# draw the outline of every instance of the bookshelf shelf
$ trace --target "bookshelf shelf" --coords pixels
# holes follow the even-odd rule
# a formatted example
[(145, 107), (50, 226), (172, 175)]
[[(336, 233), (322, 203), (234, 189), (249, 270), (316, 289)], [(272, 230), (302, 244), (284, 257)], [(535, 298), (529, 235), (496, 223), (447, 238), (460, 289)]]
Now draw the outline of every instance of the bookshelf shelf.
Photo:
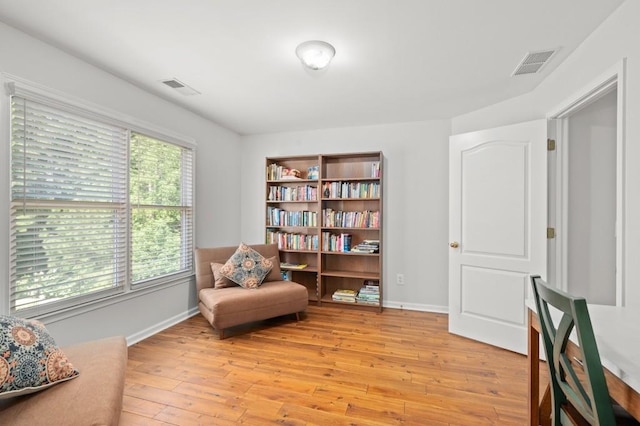
[(294, 201), (274, 200), (267, 200), (265, 201), (269, 204), (305, 204), (314, 203), (312, 204), (318, 203), (315, 201), (310, 201), (298, 200)]
[(315, 254), (318, 252), (315, 250), (299, 250), (282, 248), (282, 249), (278, 250), (282, 253), (300, 253)]
[(321, 272), (321, 275), (326, 276), (333, 277), (356, 278), (360, 278), (370, 280), (375, 280), (379, 279), (379, 274), (375, 273), (370, 273), (358, 271), (334, 270), (326, 270)]
[(331, 255), (352, 256), (365, 256), (374, 257), (378, 257), (381, 255), (378, 253), (371, 253), (363, 252), (351, 251), (347, 252), (331, 251), (326, 251), (322, 250), (321, 254), (327, 255)]
[[(266, 242), (277, 242), (280, 247), (281, 262), (309, 265), (303, 269), (286, 269), (287, 277), (306, 286), (309, 293), (309, 300), (318, 304), (331, 303), (382, 310), (382, 253), (383, 156), (381, 152), (362, 152), (341, 154), (275, 157), (266, 157), (265, 202), (265, 219)], [(336, 297), (340, 290), (350, 290), (357, 294), (366, 285), (374, 289), (373, 301), (346, 302)], [(316, 226), (282, 225), (283, 220), (298, 220), (299, 214), (314, 215)], [(353, 246), (368, 246), (375, 244), (376, 253), (350, 251)], [(304, 245), (305, 249), (291, 249)], [(273, 220), (270, 215), (277, 211)], [(335, 224), (347, 226), (328, 226)]]
[(368, 231), (380, 231), (380, 228), (376, 227), (340, 227), (322, 226), (321, 229), (324, 230), (331, 230), (342, 231), (349, 230)]

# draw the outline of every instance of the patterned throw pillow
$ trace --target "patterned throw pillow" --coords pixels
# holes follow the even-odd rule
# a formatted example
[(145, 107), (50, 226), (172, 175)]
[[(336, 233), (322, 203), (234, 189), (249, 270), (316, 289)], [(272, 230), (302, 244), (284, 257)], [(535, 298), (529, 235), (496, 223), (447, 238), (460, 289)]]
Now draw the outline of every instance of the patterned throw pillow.
[(19, 318), (10, 316), (0, 315), (0, 399), (2, 399), (35, 392), (78, 376), (79, 372), (75, 369), (47, 331), (44, 325), (38, 321)]
[(252, 289), (258, 288), (273, 266), (272, 262), (264, 257), (246, 244), (241, 243), (236, 251), (220, 270), (221, 274), (245, 288)]
[(214, 289), (218, 289), (230, 287), (237, 287), (237, 284), (221, 274), (220, 270), (224, 265), (220, 263), (210, 263), (214, 279)]

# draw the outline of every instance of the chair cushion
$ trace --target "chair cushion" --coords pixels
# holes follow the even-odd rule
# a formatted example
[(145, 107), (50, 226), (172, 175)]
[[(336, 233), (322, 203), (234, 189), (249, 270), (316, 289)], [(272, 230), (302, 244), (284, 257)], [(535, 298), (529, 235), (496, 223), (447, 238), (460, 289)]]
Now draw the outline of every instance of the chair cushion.
[(221, 329), (248, 322), (266, 319), (287, 314), (304, 311), (308, 304), (308, 291), (303, 285), (289, 281), (272, 281), (263, 283), (258, 289), (248, 291), (240, 287), (227, 288), (222, 290), (216, 290), (212, 288), (204, 288), (198, 293), (201, 304), (208, 312), (208, 317), (214, 328)]

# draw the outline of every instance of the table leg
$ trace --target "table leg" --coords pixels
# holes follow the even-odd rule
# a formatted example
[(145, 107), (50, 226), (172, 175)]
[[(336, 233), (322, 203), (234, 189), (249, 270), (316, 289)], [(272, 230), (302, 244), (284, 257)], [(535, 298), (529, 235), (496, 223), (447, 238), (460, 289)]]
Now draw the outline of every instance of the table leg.
[(534, 324), (533, 313), (531, 309), (528, 309), (528, 372), (529, 378), (528, 382), (529, 386), (528, 393), (528, 408), (530, 423), (531, 426), (539, 426), (539, 333)]

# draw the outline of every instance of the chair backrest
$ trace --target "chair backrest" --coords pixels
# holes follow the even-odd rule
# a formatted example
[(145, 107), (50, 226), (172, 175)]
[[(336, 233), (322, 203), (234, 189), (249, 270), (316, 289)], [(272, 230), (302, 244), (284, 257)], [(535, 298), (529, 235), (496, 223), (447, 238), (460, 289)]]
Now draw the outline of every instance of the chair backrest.
[[(572, 407), (589, 423), (595, 425), (615, 425), (613, 410), (585, 298), (571, 296), (566, 292), (550, 287), (538, 276), (532, 276), (531, 280), (542, 333), (543, 343), (549, 369), (552, 398), (553, 425), (559, 425), (563, 407), (567, 407), (567, 403)], [(569, 339), (574, 329), (577, 340), (573, 341), (579, 351), (573, 355), (567, 353)], [(561, 311), (562, 316), (556, 326), (553, 321), (549, 305)]]

